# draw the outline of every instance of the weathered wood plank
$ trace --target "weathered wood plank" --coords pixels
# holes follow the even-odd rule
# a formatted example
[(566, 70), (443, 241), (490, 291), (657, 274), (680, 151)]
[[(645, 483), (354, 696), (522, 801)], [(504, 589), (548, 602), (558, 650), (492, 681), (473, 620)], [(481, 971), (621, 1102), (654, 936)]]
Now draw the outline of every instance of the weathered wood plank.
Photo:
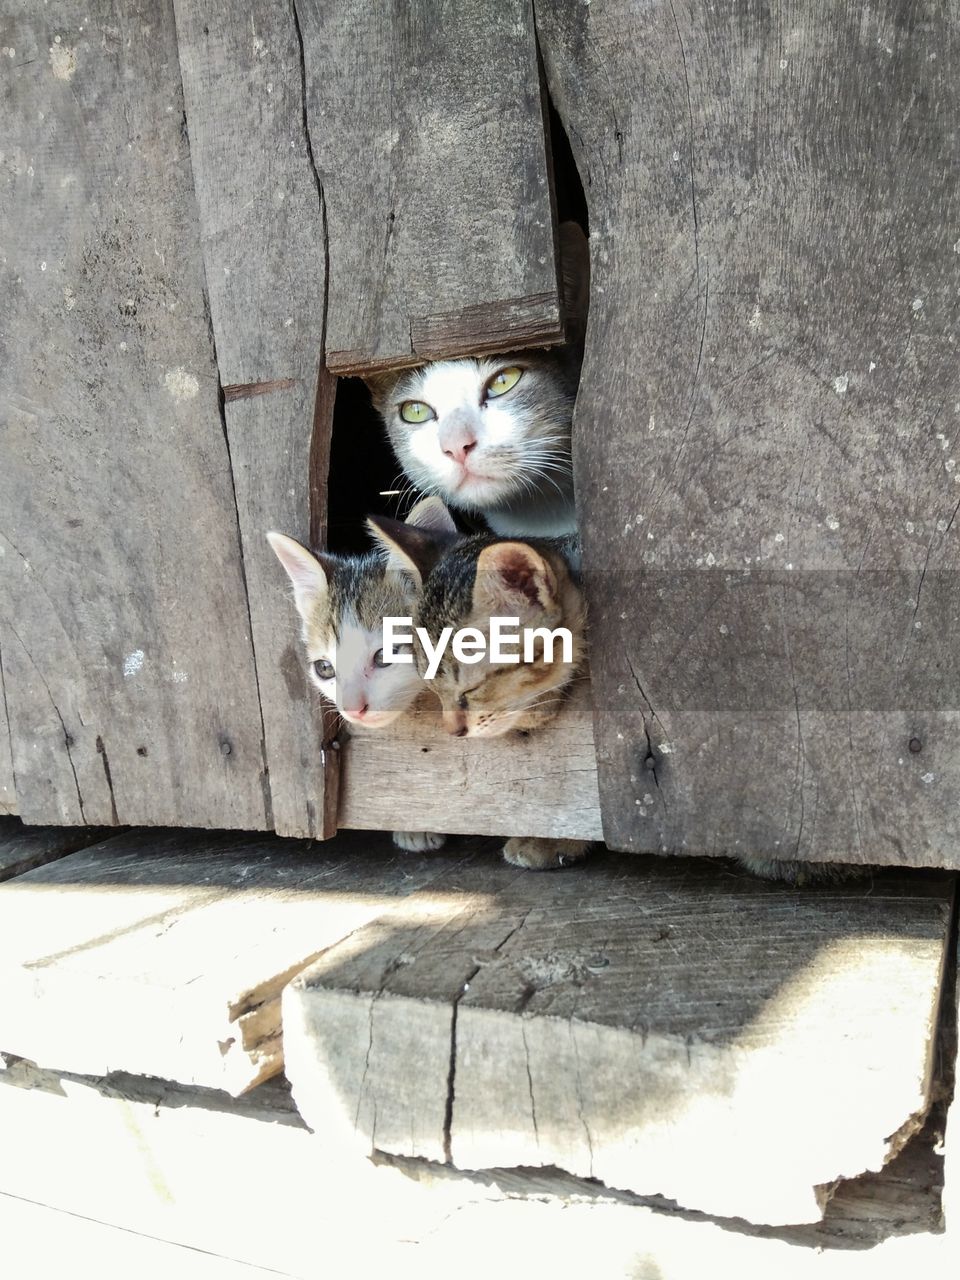
[[(491, 1239), (508, 1239), (515, 1258), (522, 1239), (552, 1275), (653, 1276), (642, 1260), (655, 1259), (662, 1275), (691, 1280), (707, 1255), (717, 1276), (834, 1275), (843, 1280), (860, 1275), (855, 1259), (870, 1259), (862, 1275), (875, 1278), (879, 1261), (900, 1244), (912, 1246), (901, 1257), (921, 1263), (939, 1218), (939, 1162), (929, 1137), (916, 1139), (883, 1171), (840, 1186), (822, 1223), (783, 1229), (707, 1220), (549, 1170), (498, 1171), (477, 1176), (421, 1161), (352, 1162), (304, 1126), (278, 1079), (240, 1098), (120, 1075), (104, 1081), (40, 1069), (20, 1060), (0, 1060), (0, 1119), (8, 1158), (0, 1163), (0, 1191), (163, 1239), (298, 1275), (313, 1275), (341, 1255), (358, 1271), (367, 1250), (415, 1244), (417, 1275), (472, 1274), (463, 1257), (476, 1257), (489, 1274)], [(362, 1241), (356, 1231), (356, 1204), (366, 1206)], [(97, 1177), (90, 1177), (90, 1151), (98, 1152)], [(496, 1270), (510, 1276), (514, 1269), (507, 1258)]]
[(449, 833), (513, 836), (517, 835), (600, 840), (601, 832), (589, 683), (583, 682), (556, 720), (536, 734), (536, 741), (516, 736), (493, 740), (452, 738), (440, 725), (434, 698), (424, 698), (408, 715), (384, 731), (353, 730), (344, 743), (339, 822), (345, 828), (428, 830)]
[(6, 1051), (71, 1070), (100, 1075), (119, 1070), (240, 1092), (282, 1069), (279, 994), (288, 979), (324, 949), (435, 877), (447, 863), (398, 852), (387, 837), (345, 835), (325, 846), (267, 837), (138, 832), (113, 839), (0, 885), (0, 1045)]
[[(957, 228), (960, 224), (960, 173), (953, 159), (960, 104), (956, 5), (790, 3), (778, 6), (623, 0), (591, 6), (545, 0), (535, 8), (548, 82), (572, 143), (590, 206), (593, 289), (587, 352), (575, 424), (576, 469), (594, 633), (592, 650), (601, 796), (607, 842), (621, 850), (687, 850), (877, 863), (960, 866), (960, 654), (954, 640), (959, 612), (960, 533), (955, 442), (960, 402)], [(655, 767), (655, 804), (643, 805), (646, 756)]]
[[(283, 577), (263, 535), (276, 528), (308, 541), (316, 522), (325, 520), (326, 469), (323, 458), (312, 458), (315, 432), (329, 445), (330, 414), (313, 422), (324, 330), (325, 242), (321, 192), (304, 127), (303, 84), (295, 12), (287, 0), (263, 0), (247, 10), (242, 21), (214, 0), (175, 0), (191, 159), (200, 213), (200, 228), (235, 487), (264, 728), (274, 828), (282, 835), (331, 836), (336, 830), (336, 752), (324, 749), (334, 724), (325, 733), (320, 703), (307, 685), (301, 656), (293, 643)], [(324, 473), (316, 493), (324, 509), (311, 514), (311, 472), (314, 465)]]
[(219, 411), (217, 372), (208, 330), (171, 4), (133, 0), (122, 7), (65, 1), (53, 12), (24, 0), (6, 8), (0, 41), (16, 53), (5, 61), (0, 93), (6, 140), (0, 199), (5, 230), (1, 283), (5, 304), (0, 427), (2, 538), (3, 671), (21, 816), (27, 821), (75, 824), (162, 823), (261, 828), (266, 824), (262, 733), (228, 454)]
[(542, 876), (474, 863), (455, 869), (406, 901), (390, 920), (377, 920), (322, 955), (284, 994), (285, 1061), (298, 1106), (310, 1126), (352, 1147), (451, 1161), (460, 1169), (553, 1166), (642, 1194), (659, 1194), (685, 1207), (761, 1223), (797, 1223), (819, 1219), (836, 1179), (879, 1169), (922, 1123), (930, 1098), (937, 1010), (950, 915), (952, 878), (902, 879), (878, 876), (868, 887), (819, 893), (790, 891), (704, 864), (597, 857), (586, 872)]
[(0, 817), (0, 881), (6, 880), (57, 859), (104, 838), (109, 832), (91, 828), (47, 827), (26, 827), (17, 817)]
[[(7, 709), (3, 686), (3, 675), (2, 656), (0, 656), (0, 814), (12, 815), (17, 813), (17, 804)], [(2, 634), (0, 634), (0, 647), (2, 647)]]
[(297, 0), (305, 66), (309, 130), (325, 195), (329, 234), (329, 302), (326, 358), (329, 369), (344, 374), (442, 356), (547, 344), (561, 338), (551, 198), (548, 182), (532, 6), (528, 0), (467, 0), (455, 6), (420, 0), (401, 6)]

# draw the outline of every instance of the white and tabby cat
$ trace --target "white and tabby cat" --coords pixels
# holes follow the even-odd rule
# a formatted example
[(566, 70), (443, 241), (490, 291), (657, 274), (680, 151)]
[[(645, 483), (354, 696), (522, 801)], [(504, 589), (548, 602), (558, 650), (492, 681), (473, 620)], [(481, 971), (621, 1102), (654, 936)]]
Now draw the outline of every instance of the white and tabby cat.
[[(302, 621), (301, 631), (311, 681), (347, 722), (369, 728), (381, 728), (395, 721), (425, 689), (414, 664), (384, 662), (382, 650), (382, 621), (385, 616), (406, 616), (411, 613), (419, 588), (404, 561), (378, 550), (360, 555), (339, 555), (323, 552), (315, 555), (288, 536), (274, 532), (266, 534), (293, 586), (295, 605)], [(408, 527), (456, 532), (448, 512), (437, 498), (422, 500), (407, 516)], [(394, 831), (393, 841), (404, 850), (417, 851), (440, 848), (446, 837), (433, 833)]]
[(519, 537), (554, 537), (576, 530), (571, 453), (571, 423), (578, 382), (589, 289), (589, 253), (586, 239), (576, 223), (564, 223), (559, 230), (562, 291), (568, 341), (565, 347), (484, 357), (442, 360), (415, 368), (376, 375), (368, 379), (374, 405), (383, 420), (395, 452), (407, 476), (420, 491), (438, 495), (455, 508), (482, 515), (496, 534)]

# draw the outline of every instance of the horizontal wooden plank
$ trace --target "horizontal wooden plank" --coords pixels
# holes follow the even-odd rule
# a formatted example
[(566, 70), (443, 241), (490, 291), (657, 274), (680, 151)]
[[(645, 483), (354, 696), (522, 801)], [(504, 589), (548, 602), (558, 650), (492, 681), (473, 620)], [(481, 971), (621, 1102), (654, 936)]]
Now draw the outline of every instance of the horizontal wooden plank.
[(435, 877), (446, 863), (399, 852), (386, 836), (344, 835), (324, 845), (265, 837), (141, 831), (118, 837), (0, 885), (0, 1048), (69, 1070), (102, 1075), (119, 1070), (240, 1092), (282, 1069), (280, 993), (288, 979), (324, 949)]
[(352, 729), (345, 742), (338, 823), (344, 828), (429, 830), (450, 833), (600, 840), (601, 830), (589, 682), (581, 682), (556, 720), (529, 738), (513, 735), (491, 740), (456, 738), (442, 730), (433, 697), (425, 697), (409, 714), (385, 730), (367, 731)]
[[(343, 1255), (358, 1272), (364, 1260), (390, 1262), (395, 1275), (414, 1245), (417, 1276), (473, 1275), (463, 1255), (481, 1260), (485, 1275), (494, 1267), (493, 1242), (531, 1248), (551, 1275), (650, 1276), (649, 1259), (656, 1259), (660, 1275), (691, 1280), (707, 1255), (716, 1274), (763, 1280), (772, 1275), (874, 1279), (887, 1256), (915, 1262), (919, 1276), (940, 1274), (922, 1269), (938, 1229), (940, 1169), (933, 1130), (925, 1131), (882, 1171), (840, 1186), (821, 1223), (783, 1229), (705, 1219), (551, 1170), (522, 1170), (473, 1175), (418, 1160), (353, 1161), (303, 1125), (281, 1080), (269, 1081), (238, 1100), (216, 1092), (120, 1075), (103, 1080), (40, 1069), (24, 1061), (0, 1059), (0, 1119), (8, 1158), (0, 1163), (0, 1190), (95, 1220), (294, 1275), (315, 1275), (318, 1256), (324, 1266)], [(356, 1232), (356, 1204), (366, 1206), (364, 1232)], [(97, 1177), (89, 1177), (92, 1150), (98, 1152)], [(499, 1274), (513, 1275), (505, 1256)]]
[(104, 838), (108, 833), (105, 829), (62, 827), (27, 827), (16, 817), (0, 817), (0, 881), (6, 880), (55, 860)]
[(929, 1104), (936, 1020), (952, 900), (953, 878), (901, 879), (880, 875), (866, 886), (819, 892), (787, 891), (710, 864), (603, 856), (582, 869), (544, 876), (474, 862), (455, 869), (406, 901), (390, 919), (375, 921), (326, 953), (285, 992), (286, 1068), (307, 1123), (354, 1147), (451, 1161), (459, 1168), (553, 1166), (642, 1194), (659, 1194), (685, 1207), (761, 1223), (795, 1223), (819, 1219), (836, 1179), (880, 1168), (922, 1123)]
[(329, 261), (326, 362), (339, 375), (410, 363), (440, 355), (473, 354), (555, 342), (562, 336), (533, 10), (529, 0), (465, 0), (454, 6), (419, 0), (400, 6), (298, 0), (310, 139), (325, 196)]

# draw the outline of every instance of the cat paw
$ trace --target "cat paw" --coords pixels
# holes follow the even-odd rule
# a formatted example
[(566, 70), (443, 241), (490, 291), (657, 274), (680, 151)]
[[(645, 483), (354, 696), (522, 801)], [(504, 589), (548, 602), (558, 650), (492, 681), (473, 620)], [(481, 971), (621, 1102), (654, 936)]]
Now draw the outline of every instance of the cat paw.
[(505, 861), (514, 866), (534, 870), (559, 869), (583, 860), (589, 852), (591, 842), (568, 839), (549, 839), (529, 837), (515, 837), (507, 840), (502, 850)]
[(871, 871), (871, 867), (821, 863), (811, 863), (788, 859), (780, 860), (748, 856), (737, 858), (739, 865), (753, 875), (767, 880), (776, 881), (798, 887), (806, 887), (816, 884), (841, 884), (867, 874)]
[(407, 852), (421, 852), (437, 850), (445, 844), (446, 836), (442, 834), (427, 832), (403, 831), (393, 831), (392, 836), (394, 844), (401, 849)]

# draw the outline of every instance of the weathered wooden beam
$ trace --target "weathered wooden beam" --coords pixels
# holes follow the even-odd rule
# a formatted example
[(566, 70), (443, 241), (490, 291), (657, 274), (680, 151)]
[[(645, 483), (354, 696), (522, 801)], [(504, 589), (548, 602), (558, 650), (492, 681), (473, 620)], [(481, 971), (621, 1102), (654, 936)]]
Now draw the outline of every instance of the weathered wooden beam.
[[(955, 641), (960, 604), (960, 474), (955, 447), (960, 399), (957, 229), (960, 224), (960, 171), (953, 160), (960, 94), (954, 6), (904, 10), (898, 3), (776, 6), (623, 0), (592, 6), (537, 0), (538, 33), (549, 86), (570, 137), (589, 203), (593, 284), (586, 355), (574, 429), (576, 472), (593, 631), (592, 655), (603, 827), (610, 847), (878, 863), (960, 866), (960, 650)], [(641, 803), (653, 774), (653, 805)]]
[(4, 15), (6, 57), (0, 91), (5, 138), (2, 182), (4, 337), (0, 455), (2, 664), (20, 814), (28, 823), (101, 824), (142, 823), (261, 828), (267, 823), (262, 732), (228, 451), (205, 299), (171, 3), (130, 0), (121, 9), (66, 0), (54, 9), (16, 0)]
[(430, 830), (447, 833), (601, 839), (601, 832), (589, 684), (579, 685), (557, 719), (531, 739), (516, 736), (491, 740), (453, 738), (439, 725), (436, 700), (427, 696), (412, 712), (384, 731), (352, 730), (343, 747), (344, 762), (338, 823), (345, 828)]
[[(822, 1223), (779, 1229), (705, 1219), (550, 1170), (522, 1170), (473, 1175), (421, 1161), (353, 1162), (303, 1125), (280, 1079), (268, 1082), (238, 1100), (213, 1091), (124, 1076), (104, 1080), (45, 1070), (24, 1061), (0, 1058), (0, 1118), (7, 1156), (0, 1164), (0, 1200), (6, 1194), (136, 1232), (297, 1276), (338, 1265), (366, 1270), (375, 1259), (393, 1274), (403, 1274), (413, 1246), (417, 1275), (475, 1274), (464, 1262), (465, 1250), (485, 1271), (512, 1276), (518, 1249), (530, 1249), (553, 1275), (571, 1277), (588, 1271), (604, 1280), (620, 1280), (625, 1275), (686, 1280), (700, 1273), (705, 1256), (717, 1276), (859, 1279), (888, 1274), (879, 1264), (898, 1260), (919, 1275), (938, 1276), (939, 1162), (930, 1140), (915, 1139), (885, 1170), (839, 1187)], [(356, 1204), (365, 1205), (364, 1232), (356, 1232)], [(97, 1177), (90, 1177), (90, 1151), (97, 1151)]]
[(57, 859), (104, 838), (108, 834), (106, 830), (82, 827), (27, 827), (15, 816), (0, 817), (0, 881), (6, 880)]
[(467, 0), (454, 6), (421, 0), (402, 5), (369, 5), (354, 1), (296, 0), (307, 90), (307, 123), (326, 202), (330, 274), (326, 362), (334, 373), (355, 373), (447, 355), (468, 354), (556, 342), (562, 335), (532, 4), (527, 0)]
[(592, 860), (588, 870), (544, 876), (475, 862), (455, 869), (408, 899), (390, 919), (373, 922), (327, 952), (284, 993), (285, 1062), (299, 1108), (311, 1127), (352, 1148), (444, 1160), (462, 1169), (549, 1166), (718, 1215), (774, 1225), (818, 1220), (836, 1180), (880, 1168), (921, 1125), (929, 1103), (937, 1013), (953, 886), (950, 877), (906, 881), (881, 875), (867, 885), (822, 893), (789, 891), (703, 863), (608, 857)]
[(242, 542), (245, 577), (263, 717), (273, 825), (283, 835), (328, 836), (336, 832), (337, 752), (329, 749), (336, 718), (325, 724), (321, 705), (306, 681), (303, 660), (294, 641), (285, 580), (265, 539), (266, 530), (279, 529), (307, 542), (324, 520), (332, 396), (325, 397), (315, 418), (324, 331), (326, 282), (323, 198), (305, 127), (301, 53), (294, 9), (287, 0), (263, 0), (246, 9), (243, 21), (213, 0), (175, 0), (191, 160), (200, 214), (200, 232)]
[(280, 993), (286, 982), (325, 948), (374, 917), (389, 913), (395, 902), (435, 878), (445, 863), (399, 852), (386, 837), (344, 835), (324, 846), (269, 837), (140, 832), (123, 835), (0, 885), (0, 1046), (5, 1051), (91, 1075), (121, 1070), (239, 1093), (282, 1069)]
[(2, 633), (0, 633), (0, 814), (17, 814), (17, 804), (7, 709), (3, 686), (2, 641)]

